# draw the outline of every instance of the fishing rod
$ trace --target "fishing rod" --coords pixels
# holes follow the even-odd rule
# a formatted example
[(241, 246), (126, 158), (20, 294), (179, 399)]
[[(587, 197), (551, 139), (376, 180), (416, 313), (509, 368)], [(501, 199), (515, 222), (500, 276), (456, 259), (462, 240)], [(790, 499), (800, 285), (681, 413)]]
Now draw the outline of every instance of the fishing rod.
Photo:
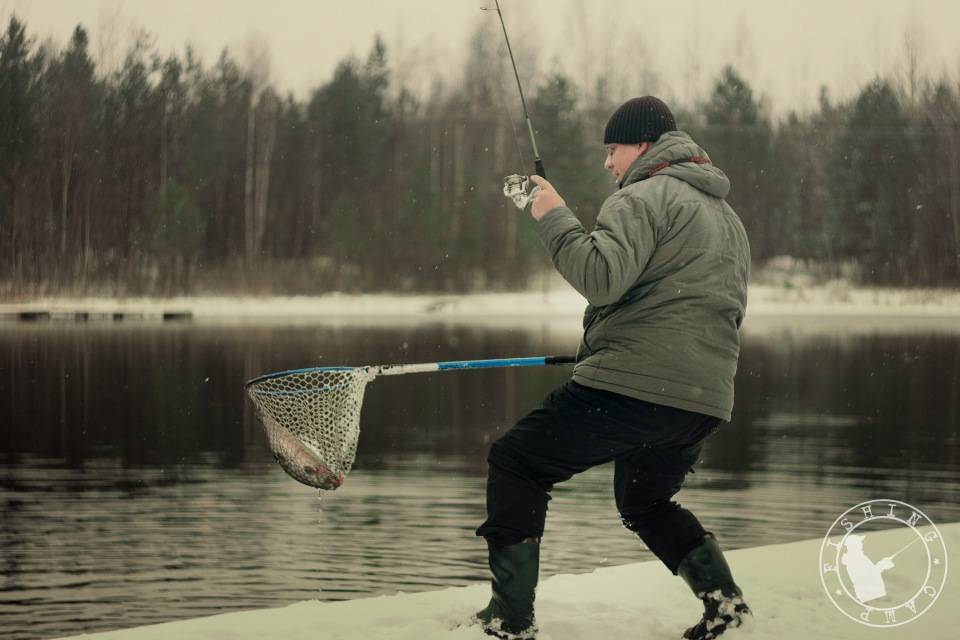
[(891, 560), (905, 550), (921, 539), (920, 537), (917, 537), (893, 554), (882, 559)]
[[(517, 85), (534, 155), (535, 173), (541, 177), (546, 178), (545, 169), (536, 142), (534, 131), (522, 88), (520, 79), (499, 1), (495, 0), (495, 9), (500, 20), (507, 48)], [(526, 190), (529, 178), (525, 175), (513, 174), (504, 178), (504, 195), (511, 198), (519, 209), (523, 209), (529, 201), (536, 189), (527, 195)], [(487, 6), (480, 8), (485, 11), (490, 10)]]

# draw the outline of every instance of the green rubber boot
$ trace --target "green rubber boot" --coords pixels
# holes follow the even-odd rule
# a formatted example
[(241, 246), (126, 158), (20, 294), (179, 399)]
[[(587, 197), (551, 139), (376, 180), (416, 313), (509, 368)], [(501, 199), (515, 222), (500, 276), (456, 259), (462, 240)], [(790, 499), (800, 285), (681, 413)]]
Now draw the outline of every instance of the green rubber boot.
[(705, 611), (699, 623), (685, 631), (683, 636), (684, 640), (712, 640), (729, 629), (741, 626), (753, 614), (742, 598), (742, 591), (734, 582), (728, 565), (716, 540), (712, 534), (708, 533), (697, 546), (687, 554), (678, 567), (678, 573), (704, 604)]
[(488, 605), (473, 617), (480, 623), (487, 634), (505, 640), (534, 640), (537, 632), (534, 616), (535, 589), (538, 581), (540, 544), (538, 538), (528, 538), (520, 543), (505, 547), (489, 547), (489, 564), (492, 576), (492, 596)]

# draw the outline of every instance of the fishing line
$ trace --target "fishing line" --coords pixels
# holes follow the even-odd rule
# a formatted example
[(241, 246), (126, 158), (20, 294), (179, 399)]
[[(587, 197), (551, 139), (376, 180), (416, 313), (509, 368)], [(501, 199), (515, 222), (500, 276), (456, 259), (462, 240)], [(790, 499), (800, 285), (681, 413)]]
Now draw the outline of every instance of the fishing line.
[[(519, 143), (520, 135), (519, 135), (515, 120), (512, 115), (511, 110), (507, 107), (504, 96), (502, 92), (502, 84), (497, 92), (498, 98), (503, 110), (507, 113), (513, 134), (513, 140), (517, 149), (522, 166), (526, 164), (526, 159), (522, 147)], [(503, 51), (503, 45), (501, 44), (498, 52)]]
[(495, 5), (498, 16), (500, 20), (511, 63), (514, 73), (529, 134), (533, 150), (534, 156), (536, 173), (542, 177), (546, 177), (543, 165), (536, 142), (534, 131), (527, 107), (515, 60), (510, 43), (502, 11), (499, 4), (499, 0), (495, 0)]
[[(499, 17), (520, 97), (534, 156), (535, 173), (546, 179), (545, 169), (536, 142), (534, 130), (524, 96), (520, 79), (499, 1), (495, 0), (495, 9)], [(535, 188), (529, 195), (526, 190), (529, 181), (526, 175), (513, 174), (505, 177), (503, 191), (504, 195), (512, 199), (518, 208), (523, 209), (539, 187)], [(518, 137), (511, 116), (511, 125), (514, 126), (515, 141)], [(482, 10), (489, 11), (489, 7), (481, 7)], [(521, 162), (523, 162), (523, 155), (521, 150)]]

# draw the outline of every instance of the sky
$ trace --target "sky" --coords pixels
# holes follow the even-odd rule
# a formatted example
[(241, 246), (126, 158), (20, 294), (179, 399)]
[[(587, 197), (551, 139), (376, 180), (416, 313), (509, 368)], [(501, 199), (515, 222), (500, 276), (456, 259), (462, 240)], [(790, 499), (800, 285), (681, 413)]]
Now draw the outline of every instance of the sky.
[[(815, 107), (820, 85), (826, 85), (834, 97), (847, 97), (876, 75), (903, 73), (904, 32), (912, 31), (919, 45), (920, 65), (928, 75), (960, 80), (960, 39), (955, 36), (960, 19), (960, 0), (741, 0), (672, 2), (636, 0), (502, 0), (501, 4), (521, 70), (533, 68), (538, 78), (557, 65), (578, 79), (607, 64), (622, 69), (627, 79), (617, 90), (632, 95), (652, 93), (687, 102), (702, 97), (724, 63), (733, 62), (776, 115), (795, 109), (802, 112)], [(435, 74), (455, 82), (468, 36), (482, 20), (496, 20), (496, 13), (479, 11), (487, 0), (111, 0), (0, 0), (0, 12), (5, 24), (12, 11), (27, 23), (29, 33), (62, 46), (78, 22), (90, 31), (93, 55), (117, 64), (136, 27), (153, 35), (160, 53), (182, 52), (188, 42), (211, 65), (225, 46), (237, 54), (253, 41), (270, 52), (270, 79), (276, 87), (302, 97), (330, 78), (337, 63), (350, 54), (365, 57), (377, 32), (385, 39), (390, 58), (406, 62), (406, 82), (422, 91)], [(652, 85), (650, 70), (661, 79)]]

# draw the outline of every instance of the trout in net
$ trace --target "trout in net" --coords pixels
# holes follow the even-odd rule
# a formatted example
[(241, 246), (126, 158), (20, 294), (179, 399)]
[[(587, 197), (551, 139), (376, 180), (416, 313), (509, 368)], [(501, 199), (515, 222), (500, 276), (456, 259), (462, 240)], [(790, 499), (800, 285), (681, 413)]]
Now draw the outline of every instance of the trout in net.
[(319, 455), (275, 421), (271, 416), (261, 412), (259, 417), (263, 423), (268, 437), (270, 448), (276, 460), (287, 474), (303, 484), (320, 489), (333, 490), (339, 487), (343, 482), (345, 477), (343, 473), (337, 474), (323, 464)]
[(359, 434), (360, 413), (365, 385), (377, 375), (365, 367), (333, 367), (286, 371), (255, 378), (247, 383), (247, 392), (264, 427), (270, 448), (277, 461), (287, 474), (299, 482), (318, 489), (331, 490), (341, 486), (354, 461)]

